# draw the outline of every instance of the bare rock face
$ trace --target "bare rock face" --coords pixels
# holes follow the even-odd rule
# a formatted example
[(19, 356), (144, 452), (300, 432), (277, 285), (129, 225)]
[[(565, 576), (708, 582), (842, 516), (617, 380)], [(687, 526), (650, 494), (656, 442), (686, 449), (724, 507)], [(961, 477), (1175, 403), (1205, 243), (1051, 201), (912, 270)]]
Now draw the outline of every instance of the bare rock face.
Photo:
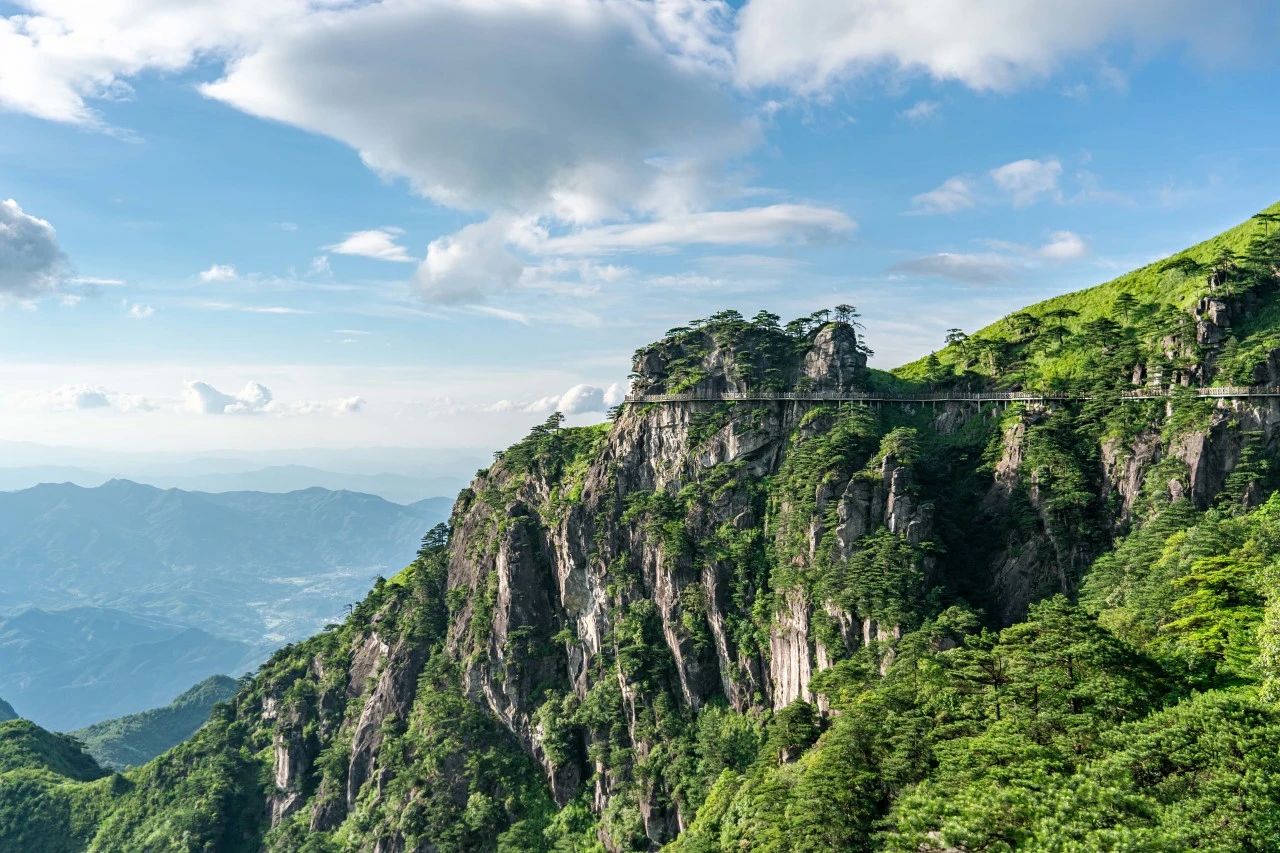
[(1112, 438), (1103, 442), (1101, 450), (1106, 493), (1119, 496), (1119, 509), (1115, 518), (1116, 525), (1122, 525), (1130, 520), (1140, 497), (1148, 471), (1163, 458), (1163, 449), (1159, 435), (1145, 432), (1129, 443)]
[(313, 737), (309, 738), (304, 734), (303, 719), (301, 714), (296, 711), (291, 713), (289, 719), (278, 723), (275, 730), (273, 746), (274, 764), (273, 780), (274, 788), (269, 798), (270, 819), (273, 827), (277, 825), (301, 806), (306, 798), (303, 789), (304, 780), (318, 752), (318, 745)]
[(801, 375), (808, 380), (813, 390), (838, 392), (855, 390), (865, 382), (867, 359), (859, 346), (855, 330), (846, 324), (829, 324), (819, 331), (801, 366)]
[[(346, 809), (353, 809), (363, 785), (375, 776), (379, 749), (383, 740), (383, 726), (390, 719), (404, 720), (412, 703), (418, 675), (423, 663), (422, 650), (410, 644), (400, 642), (382, 657), (376, 684), (365, 700), (353, 732), (351, 757), (349, 765), (346, 794)], [(371, 637), (371, 642), (380, 643), (375, 638)]]
[(1205, 296), (1200, 299), (1195, 309), (1196, 325), (1196, 342), (1202, 346), (1215, 347), (1219, 345), (1225, 340), (1231, 321), (1231, 313), (1228, 303), (1222, 299), (1211, 296)]
[[(1027, 471), (1026, 450), (1029, 429), (1052, 415), (1045, 408), (1027, 407), (1022, 417), (1006, 428), (1002, 437), (1001, 454), (994, 467), (993, 484), (982, 502), (982, 510), (994, 535), (1003, 536), (1003, 541), (993, 560), (990, 599), (1000, 621), (1007, 625), (1023, 617), (1030, 603), (1053, 593), (1071, 593), (1077, 567), (1087, 562), (1088, 556), (1072, 543), (1059, 542), (1043, 509), (1043, 495), (1036, 471)], [(1025, 500), (1040, 517), (1033, 527), (1007, 527), (1000, 522), (1014, 514), (1011, 510), (1019, 500)]]

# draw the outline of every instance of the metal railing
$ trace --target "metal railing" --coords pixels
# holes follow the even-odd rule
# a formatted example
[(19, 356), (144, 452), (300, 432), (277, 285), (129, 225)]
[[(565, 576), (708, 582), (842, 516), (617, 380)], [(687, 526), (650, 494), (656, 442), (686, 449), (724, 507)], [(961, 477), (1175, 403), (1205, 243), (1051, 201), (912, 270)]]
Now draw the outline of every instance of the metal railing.
[[(906, 403), (973, 402), (977, 403), (1046, 402), (1084, 400), (1111, 397), (1107, 395), (1074, 394), (1066, 392), (909, 392), (757, 391), (716, 393), (696, 392), (657, 394), (628, 394), (623, 404), (639, 404), (685, 402), (765, 402), (772, 401)], [(1280, 387), (1254, 387), (1248, 386), (1189, 388), (1163, 386), (1119, 392), (1119, 400), (1143, 400), (1173, 397), (1189, 392), (1191, 396), (1216, 399), (1267, 398), (1280, 397)]]

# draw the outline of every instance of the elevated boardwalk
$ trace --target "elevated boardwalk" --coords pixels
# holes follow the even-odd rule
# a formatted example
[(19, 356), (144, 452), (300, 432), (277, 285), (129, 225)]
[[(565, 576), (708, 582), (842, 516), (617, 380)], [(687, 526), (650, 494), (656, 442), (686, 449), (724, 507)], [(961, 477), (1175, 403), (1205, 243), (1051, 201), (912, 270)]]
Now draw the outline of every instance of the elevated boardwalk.
[[(623, 402), (630, 405), (691, 402), (770, 402), (774, 401), (883, 403), (904, 404), (929, 403), (1045, 403), (1088, 400), (1100, 395), (1085, 395), (1060, 392), (979, 392), (973, 393), (952, 391), (903, 393), (881, 392), (795, 392), (753, 391), (753, 392), (646, 394), (627, 395)], [(1161, 399), (1189, 393), (1196, 397), (1218, 399), (1280, 398), (1280, 387), (1214, 387), (1187, 389), (1164, 386), (1136, 389), (1119, 393), (1113, 398), (1121, 401)]]

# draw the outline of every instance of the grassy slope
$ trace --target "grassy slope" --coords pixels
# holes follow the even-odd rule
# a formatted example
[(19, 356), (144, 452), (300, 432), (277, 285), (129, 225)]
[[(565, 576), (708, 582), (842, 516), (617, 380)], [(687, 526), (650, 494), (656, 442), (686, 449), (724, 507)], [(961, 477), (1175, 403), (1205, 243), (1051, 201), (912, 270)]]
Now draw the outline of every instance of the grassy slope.
[[(1100, 285), (1048, 299), (1025, 308), (1020, 312), (1039, 318), (1059, 309), (1075, 311), (1077, 316), (1066, 321), (1066, 327), (1077, 333), (1087, 322), (1100, 318), (1116, 319), (1116, 301), (1121, 294), (1128, 293), (1139, 301), (1156, 305), (1169, 305), (1184, 311), (1190, 310), (1206, 289), (1204, 274), (1189, 275), (1165, 268), (1169, 262), (1185, 258), (1206, 265), (1224, 249), (1243, 255), (1250, 241), (1266, 227), (1259, 221), (1252, 218), (1222, 233), (1164, 259), (1159, 260)], [(1236, 322), (1232, 329), (1245, 349), (1277, 339), (1276, 329), (1280, 329), (1280, 299), (1273, 295), (1256, 311)], [(1046, 380), (1061, 376), (1071, 376), (1073, 366), (1071, 358), (1045, 354), (1038, 358), (1037, 372)], [(972, 339), (1008, 341), (1015, 337), (1008, 317), (1004, 317), (972, 334)], [(924, 377), (926, 359), (922, 358), (893, 370), (894, 375), (907, 380), (919, 380)], [(957, 348), (953, 344), (935, 353), (943, 365), (953, 365), (960, 361)], [(1279, 214), (1280, 207), (1279, 202), (1265, 209), (1262, 214)]]

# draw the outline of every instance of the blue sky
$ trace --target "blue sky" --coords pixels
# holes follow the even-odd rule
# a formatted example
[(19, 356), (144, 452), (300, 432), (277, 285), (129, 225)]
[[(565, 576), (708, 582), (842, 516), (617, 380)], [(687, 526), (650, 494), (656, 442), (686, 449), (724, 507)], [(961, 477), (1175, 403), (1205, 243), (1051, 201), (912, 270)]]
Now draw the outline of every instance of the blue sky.
[(224, 0), (0, 1), (0, 202), (0, 327), (0, 438), (134, 450), (378, 446), (493, 448), (511, 441), (556, 406), (595, 421), (625, 382), (631, 352), (672, 326), (726, 307), (796, 316), (843, 301), (863, 310), (879, 366), (890, 367), (933, 349), (949, 326), (971, 329), (1034, 299), (1096, 283), (1230, 226), (1280, 198), (1280, 116), (1271, 4), (1157, 0), (1075, 3), (873, 0), (750, 0), (746, 4), (623, 0)]

